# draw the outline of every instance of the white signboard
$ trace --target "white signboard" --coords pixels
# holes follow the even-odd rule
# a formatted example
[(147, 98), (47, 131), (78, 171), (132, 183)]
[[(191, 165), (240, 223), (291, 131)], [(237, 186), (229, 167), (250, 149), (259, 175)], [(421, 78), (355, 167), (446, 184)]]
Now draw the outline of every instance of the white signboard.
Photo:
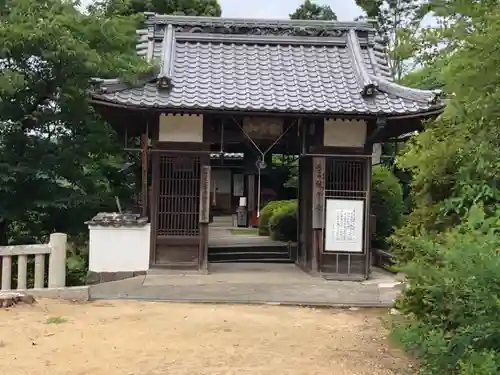
[(379, 143), (375, 143), (374, 145), (373, 143), (372, 159), (372, 163), (373, 165), (380, 164), (381, 162), (382, 149), (382, 145)]
[(364, 233), (363, 229), (364, 209), (364, 202), (360, 200), (349, 200), (327, 199), (326, 204), (325, 242), (325, 252), (344, 252), (363, 253), (363, 245)]

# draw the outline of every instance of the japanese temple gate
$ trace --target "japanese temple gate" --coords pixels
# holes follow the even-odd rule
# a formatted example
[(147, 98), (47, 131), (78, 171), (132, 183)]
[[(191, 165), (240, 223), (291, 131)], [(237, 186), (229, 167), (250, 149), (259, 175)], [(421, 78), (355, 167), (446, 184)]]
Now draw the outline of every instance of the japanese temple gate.
[[(299, 155), (299, 237), (295, 263), (312, 274), (325, 274), (340, 279), (366, 277), (369, 271), (370, 237), (369, 222), (370, 212), (371, 161), (373, 144), (420, 128), (423, 120), (438, 115), (444, 108), (438, 92), (412, 89), (395, 84), (390, 77), (387, 61), (372, 24), (363, 22), (246, 20), (147, 14), (145, 28), (139, 31), (138, 53), (149, 61), (160, 61), (159, 72), (133, 87), (116, 80), (96, 80), (91, 102), (114, 127), (128, 138), (140, 137), (143, 169), (142, 203), (144, 216), (149, 216), (151, 223), (150, 266), (207, 269), (207, 243), (211, 204), (211, 179), (210, 154), (215, 152), (236, 153), (253, 149), (255, 161), (262, 151), (271, 148), (274, 153)], [(244, 176), (244, 194), (250, 211), (257, 210), (255, 183), (258, 173), (257, 168)], [(152, 183), (148, 186), (149, 171)]]

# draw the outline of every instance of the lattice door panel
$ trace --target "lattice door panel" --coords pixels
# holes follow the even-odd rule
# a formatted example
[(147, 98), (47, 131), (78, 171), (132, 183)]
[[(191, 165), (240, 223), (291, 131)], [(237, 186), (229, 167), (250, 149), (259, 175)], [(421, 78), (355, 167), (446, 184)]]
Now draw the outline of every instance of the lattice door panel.
[(199, 236), (199, 225), (200, 191), (200, 183), (201, 161), (199, 156), (193, 155), (161, 155), (159, 158), (159, 186), (158, 207), (157, 236)]
[(368, 185), (369, 181), (367, 168), (370, 161), (369, 159), (358, 159), (336, 158), (331, 157), (326, 158), (325, 185), (325, 192), (326, 198), (351, 199), (366, 199), (369, 187)]

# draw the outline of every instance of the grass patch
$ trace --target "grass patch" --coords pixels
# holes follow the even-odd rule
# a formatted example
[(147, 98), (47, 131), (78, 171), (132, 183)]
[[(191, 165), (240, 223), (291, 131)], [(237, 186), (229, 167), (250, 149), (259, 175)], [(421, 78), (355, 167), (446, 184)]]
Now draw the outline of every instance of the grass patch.
[(259, 234), (258, 232), (258, 228), (238, 228), (236, 229), (230, 229), (231, 234), (234, 235), (247, 235), (258, 236)]
[(62, 317), (58, 317), (60, 316), (56, 317), (51, 317), (47, 319), (46, 324), (62, 324), (67, 322), (67, 319)]

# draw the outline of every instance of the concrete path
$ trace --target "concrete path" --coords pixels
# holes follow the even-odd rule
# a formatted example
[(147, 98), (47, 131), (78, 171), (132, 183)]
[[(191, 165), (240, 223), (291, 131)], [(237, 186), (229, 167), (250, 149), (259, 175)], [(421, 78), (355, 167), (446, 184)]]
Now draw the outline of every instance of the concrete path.
[(233, 227), (209, 226), (208, 245), (210, 247), (242, 247), (253, 246), (257, 247), (262, 246), (270, 247), (277, 246), (285, 246), (289, 244), (286, 242), (272, 240), (270, 237), (250, 234), (233, 234), (230, 230), (237, 230), (240, 228)]
[(227, 303), (275, 304), (323, 306), (391, 307), (399, 292), (399, 283), (395, 281), (392, 275), (379, 271), (373, 273), (372, 279), (362, 283), (346, 281), (328, 281), (318, 277), (312, 277), (291, 264), (211, 264), (209, 275), (187, 272), (154, 270), (147, 275), (125, 280), (90, 286), (90, 299), (122, 299), (155, 300), (178, 302)]
[(244, 233), (233, 234), (231, 230), (244, 230), (250, 228), (240, 228), (233, 226), (233, 220), (231, 216), (217, 216), (213, 218), (213, 223), (209, 224), (208, 245), (210, 247), (244, 247), (253, 246), (257, 247), (262, 246), (270, 247), (275, 246), (286, 246), (288, 242), (275, 241), (267, 236), (259, 236), (258, 234)]

